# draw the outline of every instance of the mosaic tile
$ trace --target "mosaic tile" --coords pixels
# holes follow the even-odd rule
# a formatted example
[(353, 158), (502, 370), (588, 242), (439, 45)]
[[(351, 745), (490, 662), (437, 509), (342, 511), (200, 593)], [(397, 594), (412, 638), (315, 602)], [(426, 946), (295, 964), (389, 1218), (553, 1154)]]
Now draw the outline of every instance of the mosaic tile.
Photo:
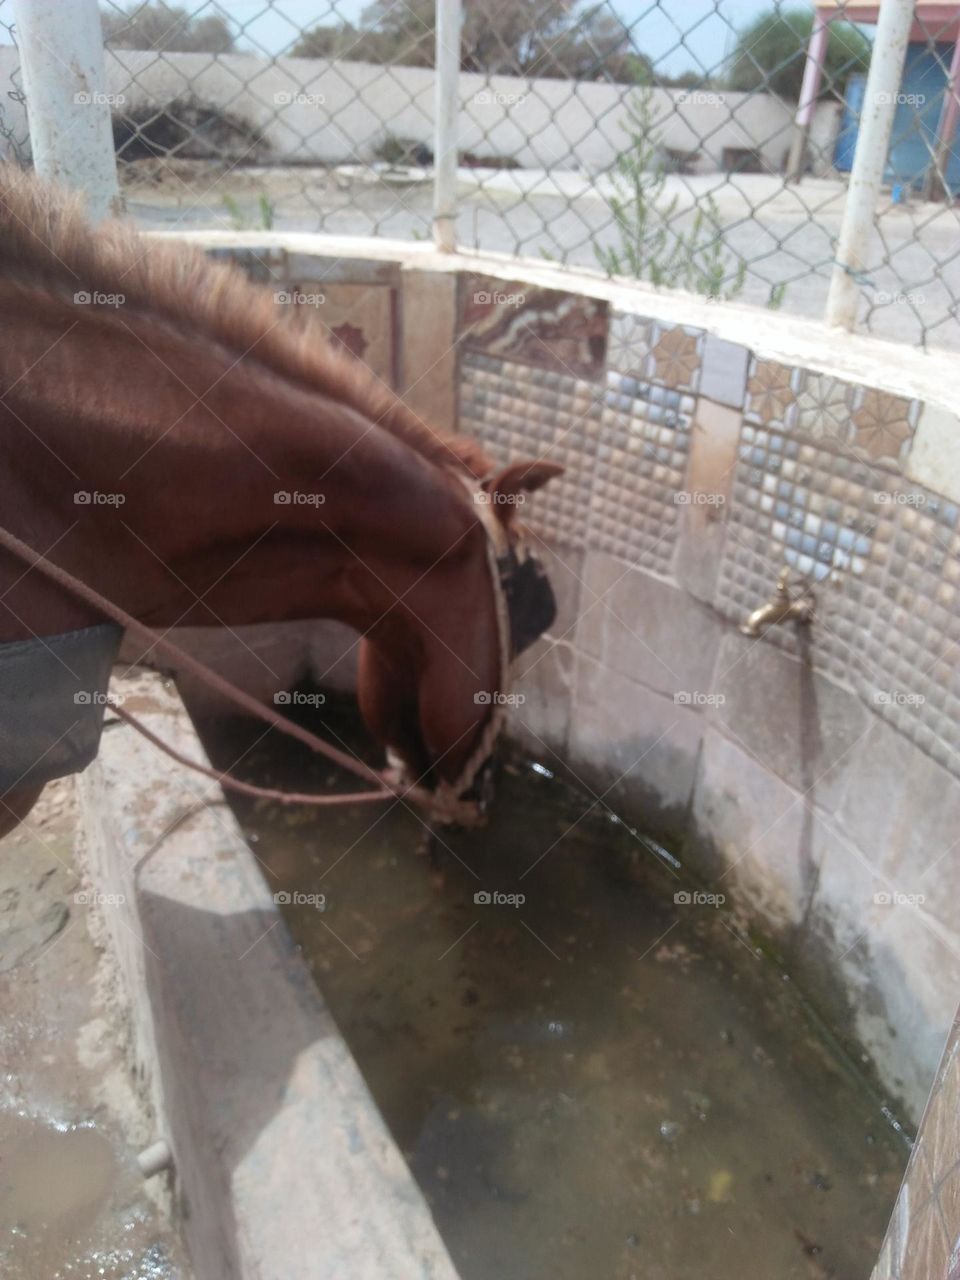
[(474, 275), (466, 275), (460, 280), (459, 332), (463, 348), (546, 369), (578, 378), (602, 379), (606, 358), (608, 323), (608, 304), (604, 301), (520, 283), (512, 283)]
[(611, 314), (607, 363), (607, 368), (642, 378), (649, 378), (654, 370), (652, 354), (658, 335), (656, 322), (651, 319), (630, 314), (615, 312)]
[(852, 414), (856, 387), (839, 379), (807, 370), (800, 370), (796, 400), (796, 428), (798, 432), (816, 441), (841, 447), (852, 443), (854, 430)]
[(649, 318), (614, 312), (611, 318), (608, 369), (656, 382), (676, 390), (694, 392), (698, 389), (702, 371), (705, 331), (686, 326), (670, 326)]
[(745, 405), (745, 417), (748, 421), (767, 426), (777, 426), (784, 429), (794, 423), (798, 371), (777, 362), (752, 357), (748, 371)]
[(600, 427), (602, 391), (592, 382), (465, 350), (461, 360), (460, 405), (460, 430), (481, 440), (501, 466), (520, 458), (543, 457), (565, 466), (565, 474), (534, 495), (522, 513), (523, 520), (541, 536), (577, 546), (585, 545)]
[(661, 328), (652, 352), (653, 366), (653, 377), (659, 382), (675, 390), (695, 392), (700, 382), (704, 335), (703, 331), (680, 326)]
[(597, 455), (589, 533), (589, 544), (649, 570), (668, 575), (677, 540), (680, 508), (675, 499), (684, 482), (695, 401), (693, 396), (610, 370), (607, 378)]
[(861, 390), (853, 417), (854, 427), (853, 444), (872, 460), (891, 462), (898, 465), (905, 460), (919, 417), (919, 402), (912, 401), (871, 388)]

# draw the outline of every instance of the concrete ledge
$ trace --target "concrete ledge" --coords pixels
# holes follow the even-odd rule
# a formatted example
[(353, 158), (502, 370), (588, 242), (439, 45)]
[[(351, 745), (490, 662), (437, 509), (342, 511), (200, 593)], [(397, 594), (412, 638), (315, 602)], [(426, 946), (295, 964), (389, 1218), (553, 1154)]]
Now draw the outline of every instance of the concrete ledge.
[(829, 327), (819, 321), (742, 303), (709, 304), (703, 297), (678, 290), (655, 289), (649, 282), (607, 278), (599, 269), (567, 267), (505, 253), (466, 249), (442, 255), (429, 243), (374, 237), (295, 232), (167, 229), (142, 233), (146, 238), (188, 243), (209, 249), (255, 249), (334, 259), (361, 259), (372, 262), (394, 261), (409, 270), (467, 272), (606, 300), (618, 311), (655, 318), (663, 323), (696, 327), (725, 341), (745, 347), (760, 357), (797, 365), (953, 411), (960, 398), (960, 363), (952, 350), (921, 350), (901, 343)]
[[(125, 724), (108, 724), (98, 759), (80, 780), (92, 875), (101, 892), (123, 895), (123, 904), (106, 914), (132, 1008), (137, 1057), (173, 1151), (187, 1243), (197, 1275), (209, 1280), (454, 1280), (457, 1275), (425, 1204), (275, 906), (271, 892), (216, 785), (178, 768)], [(206, 758), (171, 682), (142, 671), (113, 684), (125, 706), (176, 747), (198, 761)]]

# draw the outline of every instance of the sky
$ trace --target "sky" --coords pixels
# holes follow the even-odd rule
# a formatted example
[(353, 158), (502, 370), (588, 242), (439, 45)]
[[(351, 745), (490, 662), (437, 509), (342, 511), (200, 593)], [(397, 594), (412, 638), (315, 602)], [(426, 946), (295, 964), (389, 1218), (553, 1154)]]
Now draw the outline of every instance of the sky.
[[(675, 75), (691, 69), (716, 69), (732, 47), (736, 31), (743, 29), (759, 14), (769, 9), (774, 0), (605, 0), (624, 22), (633, 26), (636, 45), (654, 61), (660, 74)], [(318, 24), (331, 25), (338, 19), (358, 22), (368, 0), (256, 0), (170, 0), (194, 12), (222, 11), (246, 31), (238, 41), (237, 48), (261, 49), (272, 55), (282, 53), (302, 31)], [(11, 0), (0, 0), (0, 24), (12, 21)], [(0, 43), (10, 43), (6, 29), (0, 25)], [(129, 8), (132, 0), (120, 0), (114, 7)], [(809, 0), (794, 0), (796, 7), (807, 7)]]
[[(712, 69), (722, 63), (733, 42), (735, 30), (742, 30), (759, 14), (771, 8), (771, 0), (607, 0), (611, 7), (626, 24), (634, 24), (634, 38), (640, 50), (652, 58), (661, 74), (674, 75), (689, 69)], [(298, 30), (332, 22), (332, 8), (340, 19), (357, 21), (368, 0), (290, 0), (276, 0), (271, 10), (264, 14), (264, 0), (221, 0), (222, 7), (238, 23), (247, 24), (247, 36), (271, 53), (278, 53), (295, 37)], [(806, 7), (805, 0), (797, 0), (797, 7)], [(192, 0), (177, 0), (188, 5)]]

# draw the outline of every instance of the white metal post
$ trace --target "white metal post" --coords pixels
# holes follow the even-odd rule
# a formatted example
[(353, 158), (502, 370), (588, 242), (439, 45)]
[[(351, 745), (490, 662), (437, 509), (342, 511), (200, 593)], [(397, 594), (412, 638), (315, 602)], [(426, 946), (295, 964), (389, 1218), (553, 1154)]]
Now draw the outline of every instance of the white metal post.
[(854, 158), (825, 314), (826, 323), (852, 329), (856, 320), (859, 290), (856, 274), (863, 271), (876, 213), (876, 207), (885, 167), (908, 42), (914, 14), (914, 0), (881, 0), (876, 34), (867, 81)]
[(458, 157), (457, 124), (459, 105), (459, 72), (460, 56), (461, 0), (437, 0), (436, 9), (434, 168), (434, 205), (433, 234), (436, 247), (443, 252), (453, 252), (456, 248), (456, 192)]
[(85, 192), (90, 217), (97, 220), (121, 209), (111, 122), (111, 101), (107, 94), (102, 34), (97, 0), (13, 0), (34, 167), (43, 176)]

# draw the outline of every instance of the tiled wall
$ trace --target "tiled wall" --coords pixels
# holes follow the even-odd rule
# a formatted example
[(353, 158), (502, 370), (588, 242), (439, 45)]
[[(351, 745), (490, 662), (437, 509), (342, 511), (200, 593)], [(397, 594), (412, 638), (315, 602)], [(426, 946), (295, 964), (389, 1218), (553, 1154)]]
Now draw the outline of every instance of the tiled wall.
[[(498, 460), (545, 455), (568, 469), (522, 511), (551, 572), (561, 611), (552, 635), (525, 655), (514, 732), (548, 764), (570, 768), (609, 812), (635, 820), (726, 896), (732, 918), (766, 939), (831, 1026), (854, 1049), (868, 1053), (891, 1105), (915, 1120), (923, 1108), (960, 993), (960, 526), (960, 422), (950, 410), (828, 372), (830, 361), (785, 363), (724, 338), (724, 309), (704, 306), (703, 327), (634, 314), (592, 296), (470, 274), (470, 270), (259, 252), (250, 269), (279, 287), (324, 288), (331, 328), (348, 325), (356, 356), (381, 351), (377, 370), (430, 420), (480, 437)], [(954, 1030), (874, 1280), (960, 1279), (960, 1055)], [(815, 582), (818, 615), (807, 633), (782, 625), (752, 640), (737, 625), (769, 596), (783, 565)]]
[[(735, 915), (768, 938), (832, 1024), (872, 1055), (889, 1096), (919, 1116), (960, 991), (960, 666), (958, 505), (912, 478), (912, 446), (932, 413), (936, 433), (946, 429), (941, 411), (867, 385), (761, 357), (704, 329), (619, 312), (603, 301), (463, 273), (458, 283), (459, 427), (483, 440), (499, 461), (542, 454), (567, 466), (567, 474), (534, 498), (522, 514), (549, 557), (564, 607), (554, 635), (528, 658), (516, 731), (547, 760), (564, 761), (615, 811), (643, 825), (729, 895)], [(782, 566), (815, 584), (818, 615), (809, 633), (781, 625), (758, 641), (741, 636), (737, 626), (771, 594)]]
[(960, 1019), (953, 1026), (895, 1208), (872, 1280), (960, 1280), (960, 1152), (957, 1141), (957, 1117), (960, 1112)]

